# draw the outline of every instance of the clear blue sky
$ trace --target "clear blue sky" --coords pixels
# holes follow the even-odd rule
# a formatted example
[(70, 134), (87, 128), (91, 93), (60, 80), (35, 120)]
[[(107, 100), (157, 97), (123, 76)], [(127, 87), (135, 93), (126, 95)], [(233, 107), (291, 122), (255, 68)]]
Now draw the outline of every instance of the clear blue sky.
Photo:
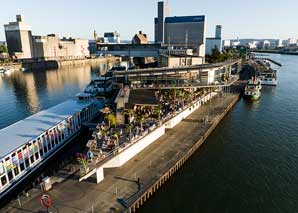
[[(55, 33), (61, 36), (68, 36), (84, 38), (92, 38), (94, 28), (100, 37), (104, 32), (118, 30), (121, 35), (121, 39), (131, 39), (134, 33), (140, 30), (148, 34), (150, 40), (154, 40), (154, 29), (153, 20), (157, 13), (157, 0), (49, 0), (1, 0), (0, 27), (0, 40), (5, 40), (3, 25), (11, 21), (15, 21), (15, 14), (23, 14), (28, 25), (30, 25), (34, 35), (45, 35), (51, 33)], [(207, 36), (213, 36), (215, 24), (223, 24), (223, 38), (281, 38), (298, 37), (298, 1), (296, 0), (186, 0), (169, 0), (171, 16), (178, 15), (206, 15), (207, 31)]]

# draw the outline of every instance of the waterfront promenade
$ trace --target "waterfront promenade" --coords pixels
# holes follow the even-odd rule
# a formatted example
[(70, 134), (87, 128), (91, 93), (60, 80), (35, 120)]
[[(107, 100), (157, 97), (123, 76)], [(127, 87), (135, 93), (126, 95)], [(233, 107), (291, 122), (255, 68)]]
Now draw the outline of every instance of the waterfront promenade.
[[(113, 209), (118, 209), (125, 212), (125, 208), (117, 200), (123, 200), (129, 206), (146, 191), (187, 153), (189, 152), (198, 141), (201, 141), (199, 145), (203, 142), (202, 137), (214, 126), (213, 123), (219, 121), (218, 118), (223, 115), (227, 108), (231, 103), (235, 103), (239, 96), (238, 94), (230, 94), (222, 98), (217, 97), (213, 98), (211, 104), (207, 103), (193, 113), (174, 128), (170, 130), (163, 136), (120, 168), (110, 169), (105, 170), (105, 177), (103, 181), (97, 185), (93, 179), (89, 179), (83, 182), (78, 182), (78, 178), (75, 176), (57, 185), (48, 193), (52, 198), (53, 202), (52, 212), (113, 212)], [(28, 202), (20, 207), (17, 203), (11, 203), (5, 210), (11, 212), (37, 212), (45, 210), (40, 205), (39, 199), (43, 192), (40, 192)], [(138, 177), (142, 186), (139, 188), (137, 182)], [(208, 121), (205, 120), (208, 114)]]

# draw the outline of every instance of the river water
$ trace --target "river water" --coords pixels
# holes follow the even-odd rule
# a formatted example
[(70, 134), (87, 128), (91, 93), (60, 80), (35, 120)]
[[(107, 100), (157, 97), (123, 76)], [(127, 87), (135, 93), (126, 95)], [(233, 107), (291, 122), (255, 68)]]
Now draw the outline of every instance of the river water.
[(283, 64), (283, 67), (278, 69), (279, 85), (275, 88), (270, 87), (264, 88), (260, 102), (252, 103), (241, 100), (217, 128), (203, 145), (176, 175), (150, 199), (139, 211), (144, 213), (161, 212), (182, 212), (207, 213), (226, 212), (239, 213), (272, 212), (289, 213), (298, 212), (298, 88), (298, 56), (270, 55), (269, 57)]
[(16, 71), (8, 75), (4, 74), (0, 74), (0, 129), (5, 127), (41, 110), (45, 109), (58, 104), (66, 100), (75, 98), (75, 94), (84, 90), (85, 86), (90, 82), (91, 78), (102, 74), (113, 65), (109, 64), (102, 64), (98, 66), (92, 67), (88, 65), (79, 67), (69, 67), (57, 70), (51, 70), (47, 71), (41, 70), (37, 70), (30, 72), (26, 72)]

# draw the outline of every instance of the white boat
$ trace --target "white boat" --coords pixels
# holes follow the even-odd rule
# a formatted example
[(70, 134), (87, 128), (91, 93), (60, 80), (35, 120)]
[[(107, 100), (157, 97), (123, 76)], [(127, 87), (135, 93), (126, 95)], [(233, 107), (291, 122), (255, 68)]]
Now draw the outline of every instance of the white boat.
[(276, 70), (272, 70), (264, 72), (260, 72), (259, 71), (258, 78), (260, 81), (262, 85), (275, 86), (277, 86), (278, 80), (277, 82)]
[(0, 200), (11, 190), (36, 170), (71, 141), (81, 130), (82, 124), (89, 121), (94, 118), (99, 110), (97, 101), (91, 99), (88, 95), (84, 94), (85, 95), (79, 95), (79, 100), (75, 101), (67, 101), (46, 110), (37, 113), (27, 118), (0, 130)]
[(251, 99), (249, 100), (255, 101), (261, 98), (261, 92), (262, 88), (260, 80), (254, 77), (253, 76), (252, 80), (249, 80), (245, 88), (244, 95), (243, 93), (244, 98)]
[(86, 87), (84, 92), (87, 93), (93, 94), (95, 96), (100, 95), (104, 95), (104, 94), (112, 92), (113, 86), (113, 79), (112, 77), (108, 77), (104, 76), (106, 77), (99, 77), (92, 79), (92, 81)]

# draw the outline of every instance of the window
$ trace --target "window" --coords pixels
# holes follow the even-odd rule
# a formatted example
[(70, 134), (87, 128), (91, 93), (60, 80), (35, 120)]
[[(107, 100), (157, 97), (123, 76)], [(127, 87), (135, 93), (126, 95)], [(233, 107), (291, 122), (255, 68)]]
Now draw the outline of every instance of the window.
[(43, 140), (40, 138), (38, 138), (38, 143), (40, 156), (43, 156), (44, 152), (43, 151)]
[(55, 144), (58, 145), (59, 143), (59, 136), (57, 128), (55, 128), (54, 131), (55, 140)]
[(65, 137), (64, 133), (64, 129), (63, 129), (59, 132), (61, 133), (61, 137), (62, 139), (60, 140), (64, 141)]
[(2, 186), (5, 186), (7, 184), (7, 180), (6, 175), (5, 175), (1, 177), (1, 182)]
[(20, 167), (21, 173), (25, 168), (24, 162), (22, 162), (20, 163)]
[(44, 146), (44, 154), (46, 154), (48, 150), (47, 146), (46, 145), (45, 143)]
[(57, 134), (59, 143), (62, 142), (62, 135), (61, 131), (57, 128)]
[(19, 173), (19, 170), (18, 166), (15, 166), (13, 170), (14, 170), (14, 174), (16, 177)]
[(10, 182), (13, 178), (13, 174), (11, 169), (8, 173), (7, 171), (8, 178)]
[(12, 168), (11, 161), (10, 157), (6, 157), (8, 158), (5, 158), (5, 165), (7, 173), (10, 173), (8, 172), (12, 173)]
[(81, 116), (79, 112), (78, 117), (78, 124), (80, 127), (81, 121)]
[(33, 164), (35, 160), (34, 157), (34, 141), (33, 143), (29, 143), (29, 155), (30, 163)]
[(11, 157), (12, 161), (12, 165), (15, 177), (16, 176), (19, 174), (19, 170), (18, 165), (19, 164), (18, 161), (18, 155), (15, 153), (13, 153)]
[(37, 151), (35, 154), (35, 159), (38, 160), (39, 158), (39, 153)]
[(51, 149), (51, 138), (48, 132), (47, 131), (46, 136), (47, 139), (48, 151), (52, 150)]
[(25, 163), (27, 169), (30, 165), (29, 158), (25, 158)]
[(48, 144), (51, 144), (51, 148), (49, 148), (49, 150), (53, 148), (55, 145), (54, 134), (53, 136), (52, 129), (49, 134), (50, 138), (50, 143)]
[(69, 122), (70, 130), (70, 134), (74, 133), (73, 132), (73, 121), (70, 117)]
[(28, 155), (27, 150), (27, 146), (23, 148), (23, 160), (26, 167), (25, 167), (26, 169), (29, 165)]
[(31, 157), (30, 155), (30, 160), (31, 164), (33, 164), (35, 160), (34, 159), (34, 155), (32, 155)]

